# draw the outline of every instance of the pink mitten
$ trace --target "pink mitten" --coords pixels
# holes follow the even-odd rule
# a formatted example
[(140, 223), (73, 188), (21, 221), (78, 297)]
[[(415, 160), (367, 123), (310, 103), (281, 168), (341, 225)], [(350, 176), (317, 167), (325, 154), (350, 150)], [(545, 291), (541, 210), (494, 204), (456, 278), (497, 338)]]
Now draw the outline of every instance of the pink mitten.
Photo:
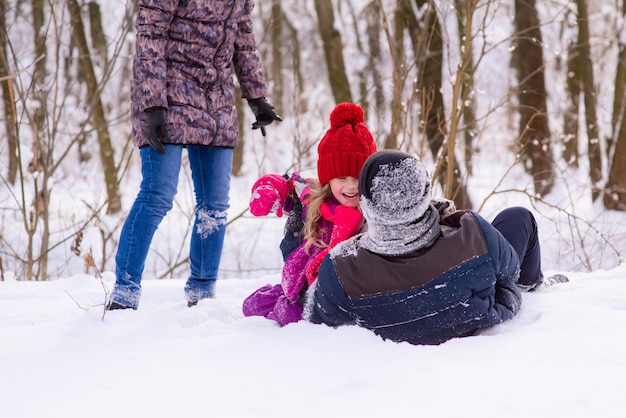
[(289, 181), (285, 178), (276, 174), (267, 174), (258, 179), (254, 184), (251, 191), (251, 199), (249, 204), (250, 212), (255, 216), (264, 216), (273, 211), (277, 216), (282, 217), (283, 211), (282, 207), (289, 193)]

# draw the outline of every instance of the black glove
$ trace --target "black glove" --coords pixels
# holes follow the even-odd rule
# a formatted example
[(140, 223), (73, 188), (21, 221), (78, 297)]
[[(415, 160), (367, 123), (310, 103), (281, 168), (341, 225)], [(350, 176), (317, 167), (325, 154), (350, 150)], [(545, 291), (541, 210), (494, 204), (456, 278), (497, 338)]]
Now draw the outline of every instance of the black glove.
[(431, 198), (431, 203), (437, 210), (439, 213), (441, 221), (442, 220), (457, 210), (453, 201), (443, 198)]
[(154, 108), (149, 108), (145, 111), (147, 115), (147, 119), (144, 126), (143, 133), (149, 145), (159, 152), (164, 153), (165, 149), (161, 142), (169, 143), (171, 141), (167, 129), (167, 124), (166, 109), (162, 107), (152, 107)]
[(303, 209), (302, 204), (298, 198), (293, 198), (293, 205), (292, 209), (289, 213), (288, 218), (285, 225), (284, 232), (285, 236), (296, 237), (300, 235), (304, 227), (304, 222), (302, 219), (302, 215)]
[(274, 121), (282, 122), (282, 118), (275, 112), (274, 107), (267, 101), (265, 97), (254, 99), (249, 99), (248, 103), (256, 119), (256, 120), (252, 125), (252, 129), (260, 129), (264, 137), (266, 134), (264, 127), (270, 124)]

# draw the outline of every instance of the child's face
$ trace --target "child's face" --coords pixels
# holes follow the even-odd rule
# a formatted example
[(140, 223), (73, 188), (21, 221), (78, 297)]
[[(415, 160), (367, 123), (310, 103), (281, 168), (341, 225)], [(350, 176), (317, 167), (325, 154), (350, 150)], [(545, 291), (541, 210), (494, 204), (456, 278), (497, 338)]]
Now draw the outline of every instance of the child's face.
[(354, 177), (340, 177), (331, 179), (329, 183), (331, 188), (331, 192), (335, 198), (340, 204), (351, 207), (357, 207), (359, 202), (358, 187), (358, 179)]

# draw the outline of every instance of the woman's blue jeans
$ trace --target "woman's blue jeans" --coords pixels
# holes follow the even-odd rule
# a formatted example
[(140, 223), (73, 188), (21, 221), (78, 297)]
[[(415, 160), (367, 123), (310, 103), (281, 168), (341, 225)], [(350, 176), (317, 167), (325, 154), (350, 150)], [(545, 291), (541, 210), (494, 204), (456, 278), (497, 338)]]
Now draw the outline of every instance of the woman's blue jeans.
[[(151, 241), (161, 221), (172, 206), (177, 189), (183, 146), (165, 144), (166, 151), (162, 154), (151, 147), (144, 147), (140, 149), (142, 165), (142, 180), (139, 192), (122, 229), (116, 256), (116, 282), (109, 301), (128, 307), (138, 308), (141, 291), (141, 279)], [(187, 148), (195, 195), (196, 210), (190, 245), (190, 265), (191, 273), (184, 288), (185, 296), (190, 305), (202, 299), (213, 297), (226, 229), (233, 152), (232, 148), (188, 145)]]

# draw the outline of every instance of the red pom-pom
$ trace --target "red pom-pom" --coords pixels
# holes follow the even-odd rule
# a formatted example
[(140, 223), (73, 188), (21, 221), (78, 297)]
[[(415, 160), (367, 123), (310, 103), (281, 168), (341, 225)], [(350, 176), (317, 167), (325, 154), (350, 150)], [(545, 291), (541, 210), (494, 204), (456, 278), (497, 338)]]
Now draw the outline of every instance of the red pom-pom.
[(353, 103), (341, 103), (334, 108), (330, 115), (330, 123), (332, 128), (338, 128), (348, 124), (353, 125), (353, 126), (359, 123), (364, 123), (364, 113), (363, 109), (359, 106)]

